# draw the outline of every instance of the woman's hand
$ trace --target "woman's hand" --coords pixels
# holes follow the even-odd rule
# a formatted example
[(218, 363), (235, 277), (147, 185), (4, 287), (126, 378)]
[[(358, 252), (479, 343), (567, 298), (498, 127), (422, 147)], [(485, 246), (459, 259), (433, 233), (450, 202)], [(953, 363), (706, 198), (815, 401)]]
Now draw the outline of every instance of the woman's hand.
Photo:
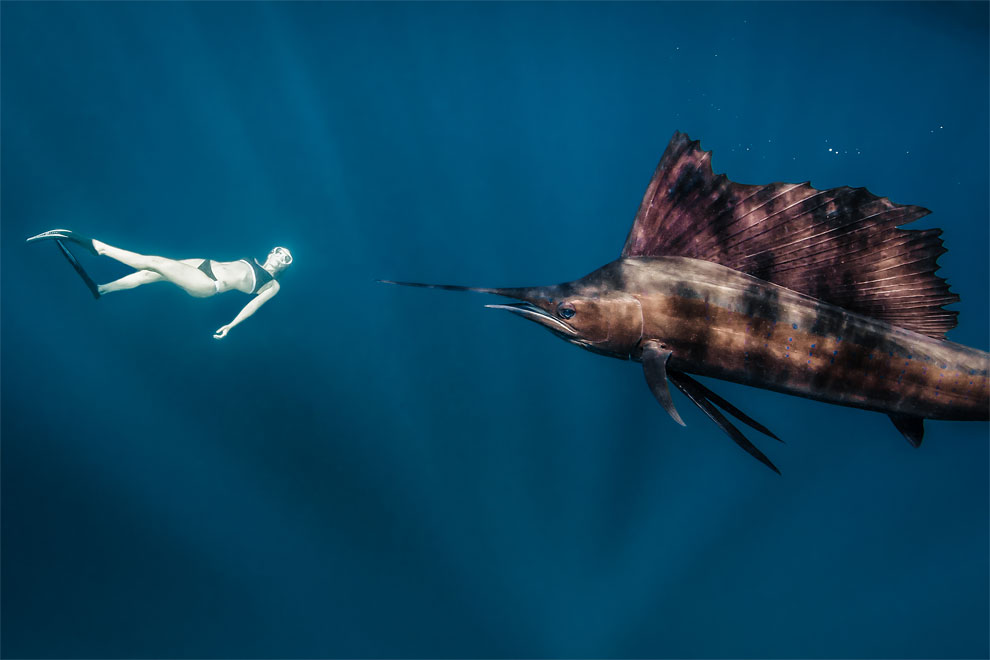
[(214, 338), (218, 340), (224, 338), (232, 327), (230, 324), (227, 324), (218, 329), (214, 335)]

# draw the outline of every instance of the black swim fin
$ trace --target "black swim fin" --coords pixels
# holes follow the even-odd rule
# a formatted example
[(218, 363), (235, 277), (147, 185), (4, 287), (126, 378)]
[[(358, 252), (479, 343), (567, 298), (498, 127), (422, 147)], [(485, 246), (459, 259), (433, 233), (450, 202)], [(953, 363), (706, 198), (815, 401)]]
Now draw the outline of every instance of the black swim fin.
[(62, 240), (56, 239), (55, 242), (62, 253), (86, 285), (94, 297), (95, 300), (100, 298), (98, 286), (83, 268), (75, 257), (63, 243)]
[(32, 242), (40, 240), (53, 239), (57, 240), (62, 239), (72, 241), (83, 247), (93, 255), (98, 257), (98, 254), (92, 240), (77, 233), (66, 229), (54, 229), (29, 238), (25, 242)]

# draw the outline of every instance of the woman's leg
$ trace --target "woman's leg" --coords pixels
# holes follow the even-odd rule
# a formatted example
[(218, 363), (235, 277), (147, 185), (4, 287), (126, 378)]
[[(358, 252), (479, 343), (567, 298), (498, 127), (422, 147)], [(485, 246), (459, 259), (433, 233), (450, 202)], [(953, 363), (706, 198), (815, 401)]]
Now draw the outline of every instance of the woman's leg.
[[(193, 260), (178, 261), (158, 256), (144, 255), (114, 247), (94, 239), (92, 243), (98, 254), (107, 256), (138, 270), (145, 271), (151, 271), (159, 275), (164, 279), (178, 286), (194, 297), (207, 297), (216, 294), (216, 289), (213, 280), (195, 266), (190, 264)], [(142, 284), (157, 280), (149, 280), (140, 282)]]
[(97, 285), (100, 295), (134, 288), (142, 285), (160, 281), (164, 281), (165, 278), (159, 273), (152, 271), (141, 270), (106, 284)]
[[(140, 270), (136, 272), (113, 281), (106, 284), (98, 285), (98, 290), (101, 296), (109, 293), (131, 289), (142, 285), (166, 280), (160, 273), (148, 270)], [(184, 259), (181, 263), (198, 267), (202, 263), (203, 259)]]

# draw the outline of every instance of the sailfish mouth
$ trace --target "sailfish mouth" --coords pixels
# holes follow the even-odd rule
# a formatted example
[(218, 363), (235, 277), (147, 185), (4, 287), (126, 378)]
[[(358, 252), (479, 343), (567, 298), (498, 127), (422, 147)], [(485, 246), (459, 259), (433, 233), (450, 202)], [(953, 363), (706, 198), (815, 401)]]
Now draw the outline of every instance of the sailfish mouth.
[(485, 305), (486, 308), (506, 310), (527, 319), (538, 323), (564, 339), (574, 342), (578, 337), (579, 333), (567, 324), (534, 304), (527, 302), (506, 304), (491, 304)]

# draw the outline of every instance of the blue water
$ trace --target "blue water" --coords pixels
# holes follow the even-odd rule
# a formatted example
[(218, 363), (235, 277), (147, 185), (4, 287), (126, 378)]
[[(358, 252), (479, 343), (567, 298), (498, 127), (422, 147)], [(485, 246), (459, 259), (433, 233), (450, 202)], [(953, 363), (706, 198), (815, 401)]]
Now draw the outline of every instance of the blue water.
[[(916, 226), (945, 228), (944, 274), (963, 299), (953, 341), (988, 348), (988, 4), (291, 4), (2, 3), (2, 78), (2, 654), (6, 657), (988, 657), (988, 445), (986, 423), (928, 422), (925, 444), (912, 450), (884, 416), (717, 382), (708, 384), (788, 441), (757, 441), (784, 472), (781, 478), (747, 456), (679, 397), (688, 428), (677, 427), (651, 397), (638, 366), (585, 353), (510, 315), (484, 309), (485, 296), (385, 287), (376, 278), (500, 286), (550, 284), (578, 277), (617, 257), (652, 170), (675, 129), (713, 149), (715, 169), (743, 183), (810, 180), (820, 188), (847, 184), (934, 210)], [(211, 337), (248, 299), (235, 293), (203, 301), (162, 283), (94, 301), (52, 245), (24, 245), (25, 236), (64, 226), (132, 250), (175, 257), (262, 258), (273, 245), (287, 245), (297, 258), (276, 298), (219, 343)], [(123, 265), (82, 255), (100, 282), (125, 274)]]

